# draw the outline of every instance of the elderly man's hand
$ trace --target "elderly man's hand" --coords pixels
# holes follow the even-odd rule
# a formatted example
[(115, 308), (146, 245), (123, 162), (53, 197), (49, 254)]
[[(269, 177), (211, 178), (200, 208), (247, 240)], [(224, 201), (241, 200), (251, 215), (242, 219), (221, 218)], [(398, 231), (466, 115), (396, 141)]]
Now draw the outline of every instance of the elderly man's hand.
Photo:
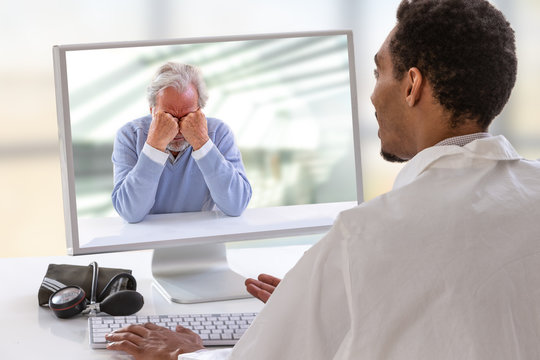
[(146, 142), (151, 146), (159, 150), (164, 152), (167, 146), (175, 137), (178, 133), (179, 129), (179, 123), (178, 119), (168, 113), (161, 111), (156, 111), (152, 113), (152, 121), (150, 125), (148, 136)]
[(187, 142), (192, 146), (195, 151), (199, 149), (209, 140), (208, 134), (207, 121), (205, 115), (199, 108), (198, 110), (190, 113), (180, 119), (180, 131), (184, 137)]
[(137, 360), (166, 360), (177, 359), (179, 354), (193, 352), (204, 348), (200, 337), (190, 330), (178, 325), (175, 332), (151, 323), (147, 323), (143, 325), (131, 325), (107, 335), (106, 339), (110, 342), (106, 349), (123, 351), (133, 356)]
[(278, 285), (282, 280), (270, 275), (264, 274), (260, 274), (257, 280), (250, 278), (245, 281), (246, 288), (249, 293), (263, 302), (266, 303)]

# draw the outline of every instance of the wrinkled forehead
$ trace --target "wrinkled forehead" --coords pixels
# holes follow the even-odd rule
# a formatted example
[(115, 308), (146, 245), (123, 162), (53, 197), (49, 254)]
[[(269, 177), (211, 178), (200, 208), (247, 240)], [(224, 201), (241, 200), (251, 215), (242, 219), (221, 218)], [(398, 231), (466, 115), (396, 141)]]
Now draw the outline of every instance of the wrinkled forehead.
[(198, 97), (197, 90), (192, 86), (190, 86), (182, 92), (178, 92), (174, 87), (168, 87), (161, 90), (156, 97), (156, 107), (158, 110), (167, 112), (176, 117), (182, 117), (198, 109)]

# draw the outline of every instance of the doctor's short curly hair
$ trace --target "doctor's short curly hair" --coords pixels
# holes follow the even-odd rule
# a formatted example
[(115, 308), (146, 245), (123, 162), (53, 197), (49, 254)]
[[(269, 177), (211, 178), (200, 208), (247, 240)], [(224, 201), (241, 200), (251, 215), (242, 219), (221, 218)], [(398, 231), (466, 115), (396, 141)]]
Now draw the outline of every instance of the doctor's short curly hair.
[(466, 118), (475, 119), (482, 128), (486, 129), (494, 118), (501, 112), (509, 97), (516, 80), (517, 66), (514, 32), (502, 13), (485, 0), (403, 0), (397, 11), (397, 25), (390, 43), (390, 51), (394, 67), (394, 75), (400, 81), (410, 68), (417, 67), (432, 85), (435, 97), (452, 115), (451, 127), (458, 127)]

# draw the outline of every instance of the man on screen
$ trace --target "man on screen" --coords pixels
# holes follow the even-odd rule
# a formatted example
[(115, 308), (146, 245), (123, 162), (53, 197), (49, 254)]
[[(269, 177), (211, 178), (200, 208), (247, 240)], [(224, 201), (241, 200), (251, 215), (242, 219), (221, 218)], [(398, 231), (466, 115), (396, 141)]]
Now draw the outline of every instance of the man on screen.
[(382, 151), (386, 160), (409, 161), (398, 174), (392, 191), (341, 213), (326, 236), (309, 249), (282, 281), (266, 274), (246, 282), (248, 290), (257, 297), (268, 302), (233, 349), (216, 351), (204, 349), (197, 335), (182, 326), (173, 331), (152, 324), (133, 325), (109, 335), (110, 349), (127, 351), (137, 359), (324, 360), (528, 360), (540, 358), (540, 162), (523, 159), (503, 136), (492, 136), (486, 130), (506, 104), (516, 79), (517, 63), (513, 31), (501, 12), (484, 0), (402, 0), (397, 12), (397, 24), (376, 54), (375, 86), (371, 99), (376, 112)]
[(213, 210), (215, 206), (228, 216), (239, 216), (247, 206), (252, 194), (251, 186), (246, 176), (240, 153), (235, 144), (233, 135), (228, 126), (218, 119), (206, 118), (201, 109), (205, 106), (208, 96), (205, 83), (199, 70), (194, 66), (169, 62), (159, 68), (147, 90), (151, 114), (128, 123), (119, 130), (115, 139), (112, 157), (114, 168), (114, 187), (111, 200), (117, 212), (128, 222), (140, 222), (147, 214), (201, 211)]

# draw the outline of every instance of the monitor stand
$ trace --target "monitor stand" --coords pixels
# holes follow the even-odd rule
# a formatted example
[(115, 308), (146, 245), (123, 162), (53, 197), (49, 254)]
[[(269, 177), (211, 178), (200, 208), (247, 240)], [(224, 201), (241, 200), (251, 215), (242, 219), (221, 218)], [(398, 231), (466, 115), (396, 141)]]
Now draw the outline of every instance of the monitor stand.
[(251, 296), (246, 290), (243, 277), (230, 269), (227, 260), (225, 243), (196, 245), (157, 249), (154, 250), (152, 262), (152, 271), (155, 285), (165, 298), (173, 302), (185, 304), (247, 298)]

